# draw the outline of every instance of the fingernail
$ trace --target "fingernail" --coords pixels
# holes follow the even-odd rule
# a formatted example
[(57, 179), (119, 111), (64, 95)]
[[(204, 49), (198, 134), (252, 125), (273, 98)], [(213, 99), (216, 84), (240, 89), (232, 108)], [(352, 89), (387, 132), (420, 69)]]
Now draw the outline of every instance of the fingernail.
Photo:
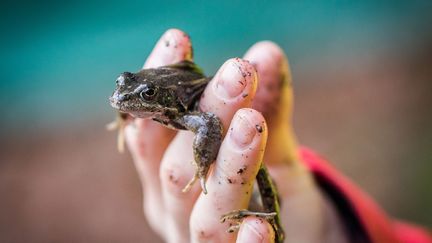
[(248, 71), (244, 70), (246, 69), (245, 65), (249, 65), (246, 62), (238, 58), (234, 59), (229, 59), (223, 66), (221, 70), (216, 77), (216, 93), (223, 97), (228, 98), (233, 98), (239, 96), (245, 88), (250, 79), (253, 75), (248, 75)]
[(244, 115), (240, 114), (236, 114), (234, 117), (233, 121), (230, 128), (230, 136), (233, 142), (241, 149), (243, 149), (247, 147), (253, 140), (256, 134), (256, 130), (255, 128)]
[(255, 230), (254, 226), (250, 225), (249, 222), (245, 222), (243, 226), (241, 228), (238, 234), (239, 236), (238, 242), (259, 243), (264, 242), (264, 238), (262, 234), (256, 229)]

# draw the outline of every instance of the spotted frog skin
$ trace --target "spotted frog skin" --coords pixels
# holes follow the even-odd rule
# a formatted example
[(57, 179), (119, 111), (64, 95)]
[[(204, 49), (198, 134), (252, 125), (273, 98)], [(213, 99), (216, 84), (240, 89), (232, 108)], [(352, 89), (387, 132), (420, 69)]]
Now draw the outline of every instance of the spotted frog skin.
[(200, 112), (198, 108), (198, 102), (201, 95), (210, 79), (204, 76), (202, 72), (194, 63), (188, 61), (184, 61), (173, 65), (149, 69), (144, 69), (136, 73), (125, 72), (118, 77), (116, 81), (117, 86), (113, 94), (110, 98), (111, 106), (123, 113), (128, 113), (134, 117), (143, 118), (150, 118), (170, 128), (180, 130), (190, 130), (196, 134), (193, 143), (194, 162), (197, 168), (195, 175), (191, 181), (186, 185), (184, 191), (188, 191), (194, 182), (199, 178), (204, 193), (207, 193), (205, 183), (207, 174), (211, 164), (216, 158), (222, 139), (222, 124), (218, 117), (212, 113), (208, 112)]
[[(116, 79), (116, 88), (110, 99), (111, 106), (119, 111), (119, 118), (116, 126), (121, 133), (128, 115), (139, 118), (150, 118), (170, 128), (178, 130), (189, 130), (195, 133), (193, 145), (194, 162), (197, 168), (194, 176), (184, 188), (184, 192), (189, 190), (195, 181), (199, 179), (203, 192), (207, 194), (206, 179), (210, 166), (216, 159), (221, 144), (223, 131), (222, 124), (219, 118), (211, 112), (203, 112), (199, 110), (199, 101), (200, 97), (211, 78), (206, 77), (203, 73), (193, 62), (185, 61), (175, 64), (156, 68), (144, 69), (136, 73), (124, 72)], [(263, 165), (258, 172), (257, 181), (259, 188), (259, 197), (261, 197), (261, 205), (264, 212), (253, 212), (246, 210), (236, 210), (221, 216), (222, 223), (227, 220), (238, 221), (247, 216), (252, 215), (263, 217), (271, 223), (275, 231), (276, 242), (282, 242), (284, 237), (279, 218), (279, 205), (276, 192), (271, 179)], [(235, 227), (231, 227), (228, 231), (233, 231), (239, 227), (238, 223)]]

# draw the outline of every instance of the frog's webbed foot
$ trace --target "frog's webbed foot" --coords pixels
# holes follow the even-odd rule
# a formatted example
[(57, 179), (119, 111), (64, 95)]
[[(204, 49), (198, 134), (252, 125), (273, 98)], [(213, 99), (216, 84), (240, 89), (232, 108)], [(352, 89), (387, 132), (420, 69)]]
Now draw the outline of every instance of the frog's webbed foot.
[(110, 123), (106, 125), (107, 130), (111, 131), (118, 130), (117, 143), (117, 148), (120, 153), (124, 153), (125, 141), (124, 129), (126, 126), (127, 114), (123, 113), (118, 113), (118, 114), (115, 120)]
[(189, 191), (192, 187), (198, 178), (198, 175), (196, 174), (195, 173), (193, 177), (182, 190), (183, 193), (185, 193)]
[(222, 224), (226, 221), (232, 221), (233, 225), (229, 227), (227, 231), (228, 233), (232, 233), (238, 230), (240, 226), (243, 219), (248, 216), (254, 216), (262, 218), (266, 220), (274, 227), (275, 221), (274, 223), (274, 219), (278, 213), (274, 212), (269, 213), (261, 212), (254, 212), (244, 209), (240, 209), (242, 210), (235, 210), (225, 214), (221, 216), (220, 221)]
[[(264, 164), (262, 164), (257, 174), (256, 179), (258, 185), (259, 195), (260, 196), (251, 198), (252, 200), (249, 204), (249, 210), (244, 209), (236, 210), (232, 211), (221, 216), (220, 221), (222, 223), (228, 221), (230, 222), (230, 226), (227, 231), (229, 234), (238, 230), (244, 218), (248, 216), (255, 216), (266, 220), (272, 227), (274, 231), (275, 235), (275, 242), (280, 243), (284, 241), (284, 232), (281, 224), (280, 217), (280, 212), (278, 196), (275, 186)], [(255, 210), (262, 211), (260, 212), (255, 212)], [(260, 202), (254, 200), (260, 199)]]
[(193, 143), (194, 163), (197, 167), (194, 176), (184, 188), (183, 192), (189, 191), (193, 184), (199, 179), (204, 194), (207, 194), (206, 183), (207, 175), (211, 165), (215, 160), (221, 144), (222, 136), (222, 124), (218, 117), (212, 113), (207, 112), (203, 113), (198, 112), (196, 113), (188, 114), (176, 120), (177, 123), (183, 126), (187, 129), (195, 133), (195, 137)]

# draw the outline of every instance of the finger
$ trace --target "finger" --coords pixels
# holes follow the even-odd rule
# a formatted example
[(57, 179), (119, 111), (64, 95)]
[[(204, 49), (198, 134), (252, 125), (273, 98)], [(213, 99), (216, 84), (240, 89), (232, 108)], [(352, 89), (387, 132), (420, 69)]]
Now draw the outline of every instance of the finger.
[[(194, 135), (190, 132), (180, 131), (168, 148), (162, 162), (160, 174), (162, 185), (163, 196), (167, 213), (171, 219), (167, 224), (170, 234), (173, 239), (182, 239), (186, 242), (189, 241), (189, 218), (195, 201), (201, 191), (197, 182), (188, 193), (183, 193), (182, 190), (189, 180), (193, 177), (196, 168), (190, 163), (193, 161), (192, 144)], [(230, 121), (237, 110), (241, 108), (250, 106), (255, 93), (257, 80), (256, 71), (250, 63), (239, 59), (230, 59), (222, 66), (207, 87), (200, 102), (202, 111), (210, 111), (217, 115), (222, 121), (225, 130), (226, 131)]]
[(281, 48), (274, 43), (269, 41), (263, 41), (257, 43), (250, 48), (245, 55), (244, 58), (252, 63), (257, 70), (260, 80), (256, 96), (252, 107), (262, 112), (266, 119), (272, 118), (272, 121), (276, 117), (285, 121), (291, 117), (293, 102), (292, 103), (291, 73), (289, 69), (288, 62)]
[(263, 41), (252, 46), (244, 57), (256, 66), (260, 81), (255, 99), (253, 103), (253, 107), (263, 112), (269, 124), (269, 134), (266, 153), (264, 159), (272, 176), (276, 183), (279, 195), (282, 199), (281, 216), (287, 239), (293, 242), (320, 242), (326, 233), (326, 225), (337, 225), (336, 213), (328, 205), (328, 201), (316, 185), (310, 173), (299, 160), (297, 145), (292, 125), (293, 92), (291, 82), (291, 75), (287, 60), (281, 48), (269, 41)]
[(201, 194), (196, 203), (192, 212), (190, 221), (191, 227), (191, 236), (193, 242), (211, 241), (214, 242), (233, 242), (237, 235), (227, 232), (231, 222), (220, 223), (220, 216), (234, 210), (243, 209), (247, 209), (252, 192), (254, 181), (262, 160), (267, 137), (267, 128), (264, 119), (260, 113), (251, 109), (242, 109), (237, 112), (232, 120), (231, 125), (221, 147), (214, 169), (210, 174), (207, 183), (208, 191), (207, 195)]
[(244, 107), (248, 107), (254, 99), (257, 88), (257, 74), (256, 70), (250, 62), (237, 58), (227, 60), (209, 84), (204, 93), (200, 102), (200, 109), (204, 111), (210, 111), (216, 114), (221, 119), (225, 133), (230, 123), (232, 118), (237, 110)]
[[(165, 148), (173, 137), (174, 131), (166, 128), (148, 119), (135, 119), (134, 126), (129, 126), (128, 133), (130, 139), (129, 147), (133, 156), (142, 159), (154, 161), (155, 160), (159, 162)], [(183, 32), (177, 29), (170, 29), (163, 34), (144, 64), (143, 68), (153, 68), (179, 62), (183, 60), (192, 60), (192, 48), (189, 36)], [(154, 168), (158, 170), (159, 166), (158, 163)], [(153, 171), (147, 174), (154, 175)]]
[[(159, 172), (161, 158), (165, 150), (169, 143), (175, 135), (175, 131), (166, 128), (150, 120), (140, 119), (135, 119), (133, 123), (128, 126), (125, 131), (127, 143), (145, 191), (144, 212), (155, 230), (158, 230), (162, 224), (154, 224), (160, 222), (164, 211), (161, 198)], [(167, 30), (157, 43), (144, 65), (144, 68), (156, 67), (175, 63), (185, 59), (192, 60), (192, 49), (189, 37), (182, 31), (175, 29)]]
[(240, 227), (238, 234), (237, 243), (270, 243), (274, 242), (275, 238), (274, 231), (271, 225), (265, 220), (261, 218), (257, 217), (246, 217)]
[(252, 107), (263, 113), (269, 127), (269, 131), (268, 148), (266, 152), (265, 158), (266, 163), (276, 166), (280, 165), (293, 164), (298, 163), (297, 144), (293, 129), (292, 122), (293, 100), (292, 79), (287, 59), (284, 54), (282, 49), (274, 43), (269, 41), (263, 41), (257, 43), (250, 48), (245, 55), (245, 59), (249, 60), (256, 68), (259, 76), (259, 81), (257, 93)]
[(176, 29), (170, 29), (164, 33), (164, 34), (157, 43), (151, 54), (150, 54), (143, 67), (144, 68), (154, 68), (162, 66), (179, 62), (184, 60), (188, 60), (192, 61), (193, 57), (192, 46), (190, 38), (187, 34), (180, 30)]

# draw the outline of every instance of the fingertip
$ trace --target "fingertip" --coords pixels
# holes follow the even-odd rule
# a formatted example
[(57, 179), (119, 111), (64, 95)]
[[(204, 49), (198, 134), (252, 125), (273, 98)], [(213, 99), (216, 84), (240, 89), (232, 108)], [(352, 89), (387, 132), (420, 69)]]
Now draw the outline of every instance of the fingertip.
[[(267, 48), (267, 50), (272, 50), (275, 52), (279, 52), (281, 55), (283, 52), (280, 46), (274, 42), (269, 40), (264, 40), (262, 41), (256, 42), (254, 45), (253, 44), (249, 50), (250, 51), (256, 48), (258, 49), (263, 48)], [(245, 57), (247, 55), (246, 53)]]
[(267, 136), (267, 126), (264, 118), (261, 113), (253, 109), (249, 108), (244, 108), (238, 110), (235, 114), (232, 120), (229, 130), (230, 139), (235, 147), (242, 149), (251, 145), (256, 142), (260, 142), (263, 143), (262, 146), (264, 149)]
[(274, 242), (275, 236), (273, 228), (268, 221), (258, 217), (251, 216), (244, 219), (240, 227), (236, 243), (253, 243)]
[[(276, 43), (269, 41), (262, 41), (253, 45), (247, 52), (244, 57), (252, 63), (257, 70), (259, 78), (258, 88), (252, 107), (264, 113), (264, 114), (267, 119), (280, 113), (278, 111), (281, 107), (286, 108), (289, 110), (288, 114), (291, 114), (292, 100), (291, 87), (292, 77), (288, 62), (283, 50)], [(286, 120), (285, 116), (282, 120)]]
[[(227, 194), (232, 193), (237, 197), (242, 194), (244, 199), (250, 198), (253, 183), (262, 161), (265, 149), (267, 138), (267, 127), (263, 116), (258, 112), (249, 108), (244, 108), (237, 111), (232, 120), (226, 137), (222, 143), (213, 173), (209, 179), (208, 184), (209, 189), (215, 187), (213, 190), (219, 190)], [(246, 206), (239, 204), (240, 208)]]
[[(269, 64), (273, 66), (273, 65), (281, 62), (282, 59), (286, 58), (284, 52), (280, 46), (275, 43), (271, 41), (265, 40), (266, 41), (261, 41), (256, 43), (252, 46), (249, 49), (244, 56), (245, 59), (250, 61), (254, 63), (258, 61), (263, 58), (266, 59), (272, 63)], [(265, 63), (267, 62), (262, 62)]]
[(248, 91), (248, 90), (256, 88), (256, 82), (257, 76), (255, 68), (250, 64), (250, 62), (243, 59), (237, 58), (231, 58), (224, 63), (217, 73), (214, 78), (216, 80), (212, 84), (216, 94), (222, 98), (227, 100), (235, 98), (242, 94), (243, 96), (243, 91)]
[[(261, 112), (258, 111), (252, 108), (242, 108), (238, 110), (237, 110), (235, 114), (235, 117), (248, 117), (246, 118), (256, 123), (257, 122), (263, 125), (264, 127), (262, 128), (263, 130), (264, 131), (266, 127), (266, 122), (264, 117)], [(260, 133), (263, 131), (259, 131)], [(260, 130), (259, 128), (258, 130)]]
[[(261, 164), (265, 149), (267, 140), (267, 126), (263, 116), (258, 111), (248, 108), (244, 108), (237, 111), (233, 117), (225, 139), (224, 140), (216, 163), (218, 170), (213, 173), (222, 177), (222, 181), (229, 182), (221, 184), (229, 186), (233, 190), (239, 190), (235, 193), (249, 193), (257, 172)], [(241, 187), (236, 188), (231, 187), (236, 185)]]
[(171, 64), (179, 62), (185, 60), (193, 60), (193, 55), (192, 46), (190, 38), (186, 33), (178, 29), (173, 28), (166, 31), (159, 40), (156, 44), (153, 50), (144, 64), (143, 68), (153, 68), (157, 67)]
[(250, 107), (257, 88), (257, 73), (251, 62), (238, 58), (232, 58), (225, 62), (218, 71), (205, 90), (200, 102), (200, 110), (213, 112), (221, 119), (225, 129), (229, 126), (231, 120), (234, 114), (239, 108)]

